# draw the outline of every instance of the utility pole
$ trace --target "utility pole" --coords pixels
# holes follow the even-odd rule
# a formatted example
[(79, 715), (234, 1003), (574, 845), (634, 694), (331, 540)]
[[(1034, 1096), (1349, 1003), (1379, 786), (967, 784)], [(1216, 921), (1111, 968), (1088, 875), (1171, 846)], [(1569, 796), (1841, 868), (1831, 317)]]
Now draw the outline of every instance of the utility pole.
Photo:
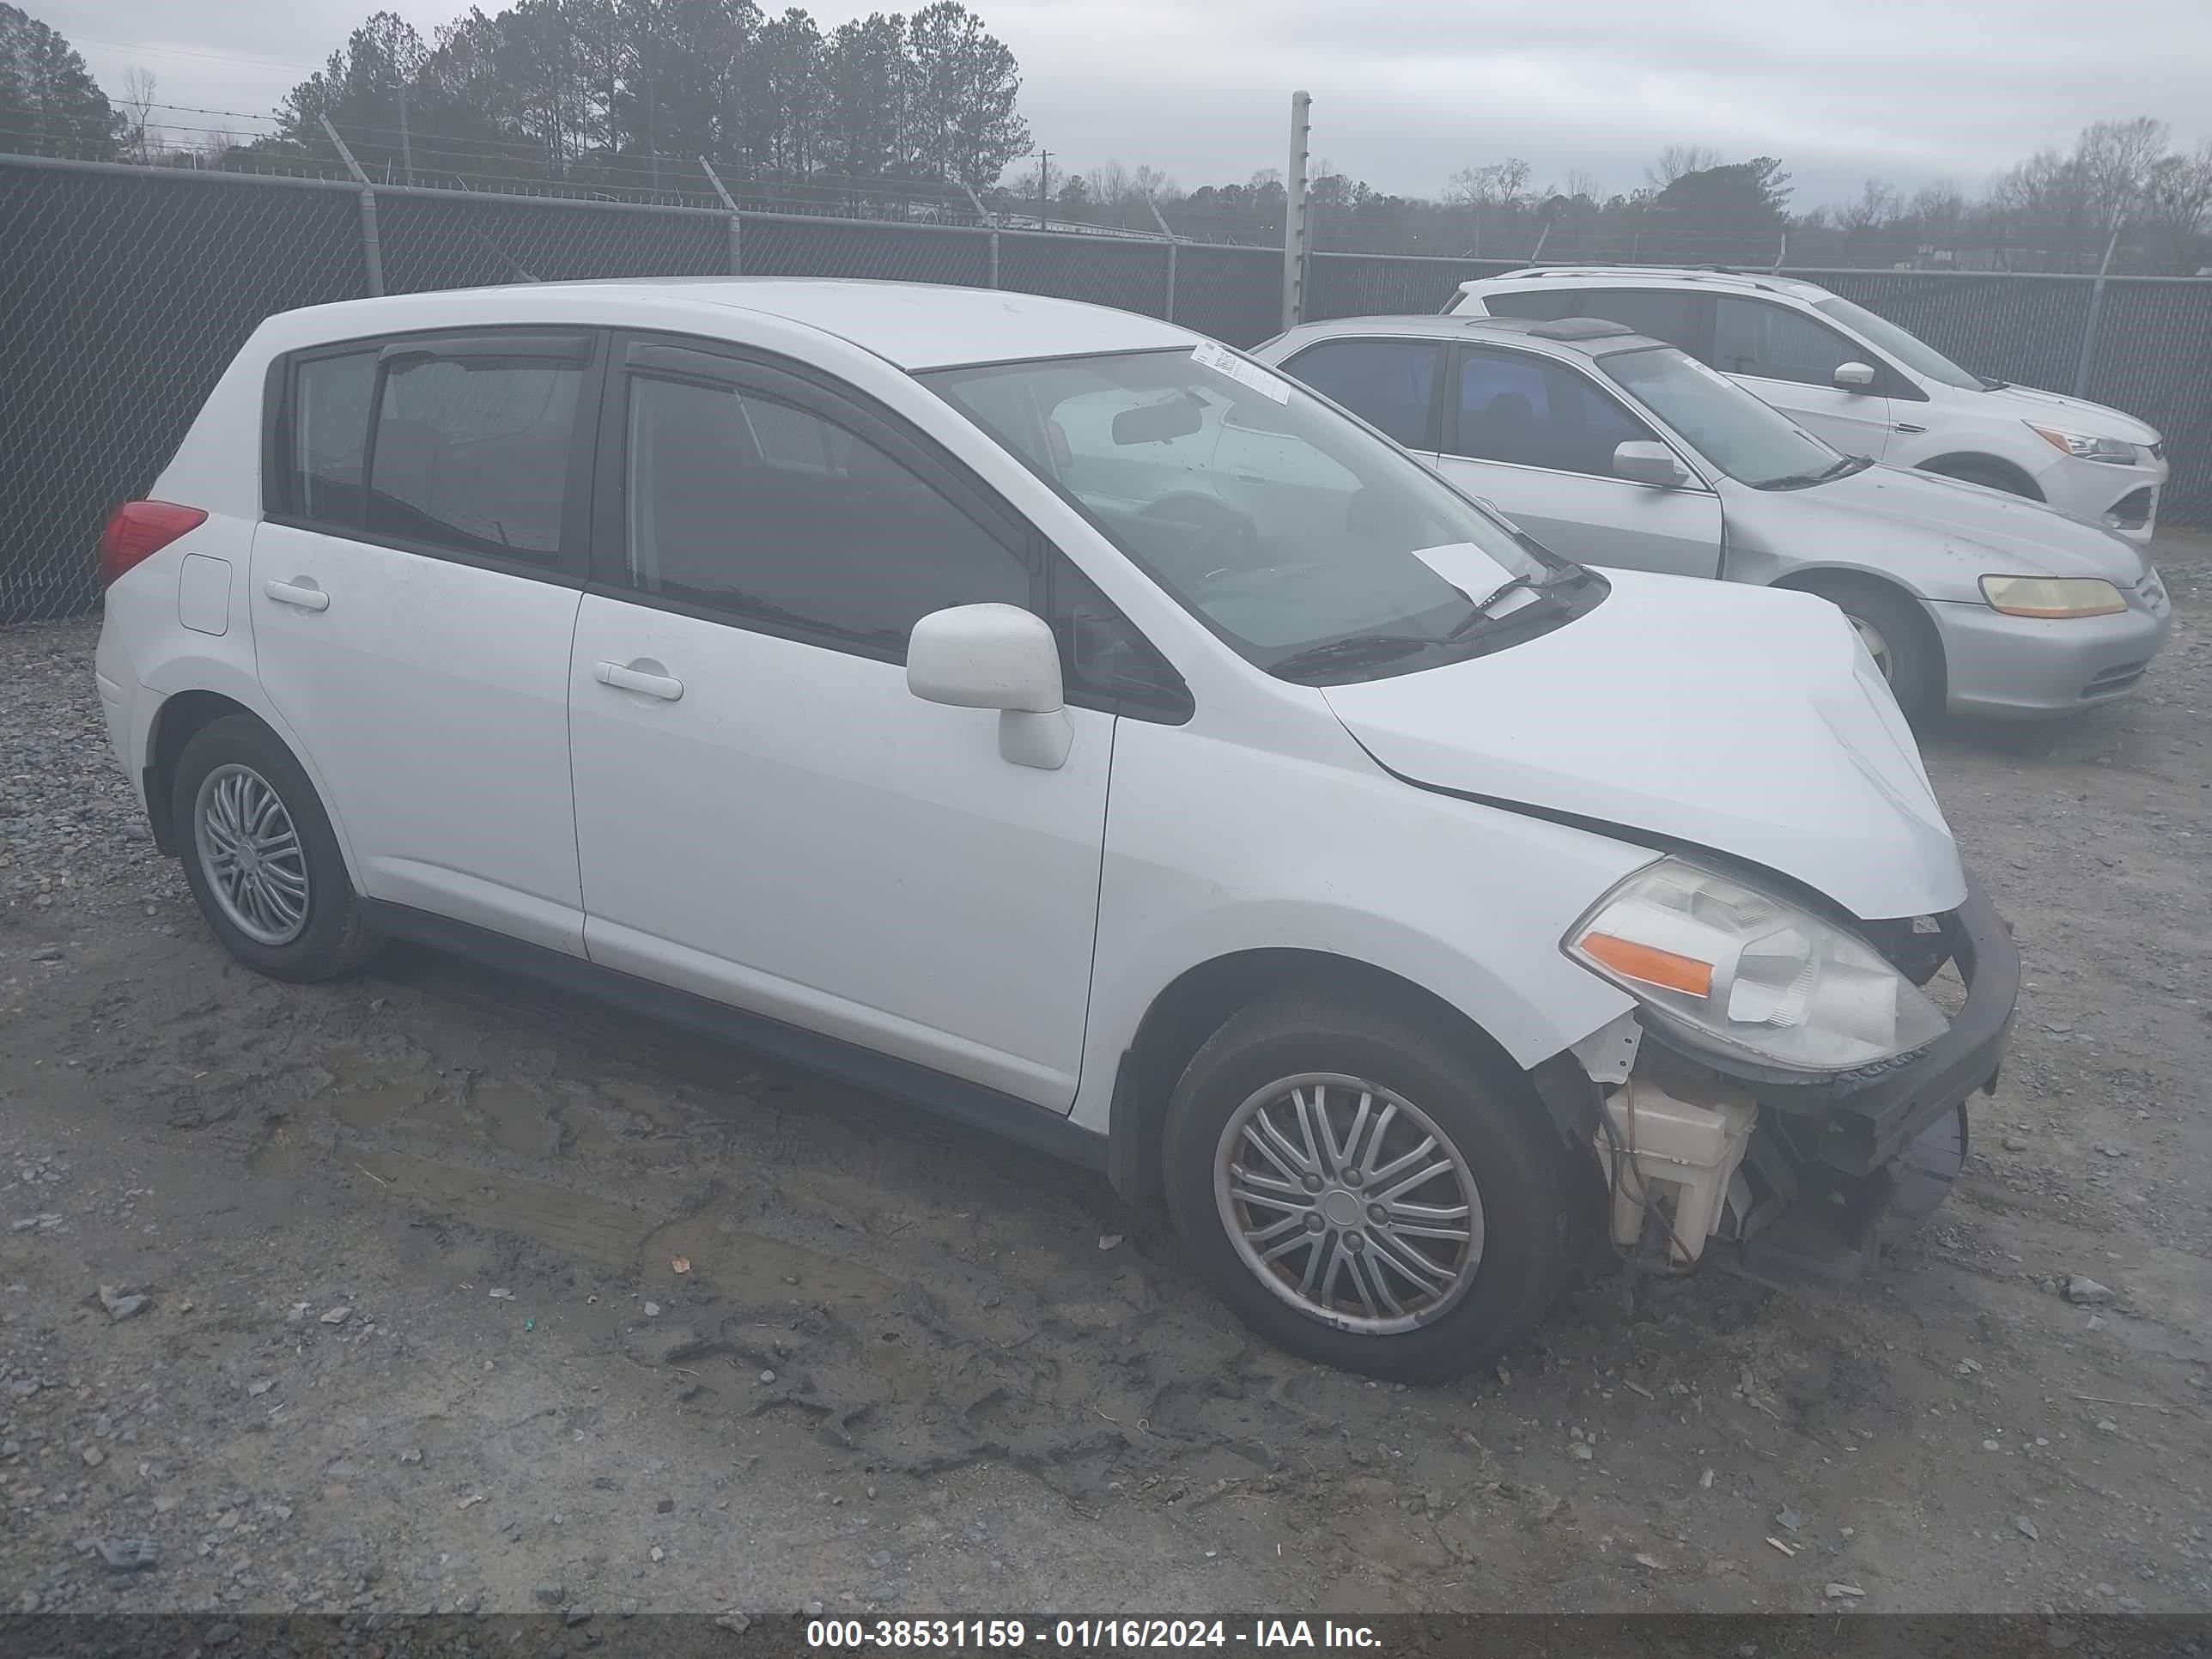
[(407, 88), (402, 83), (398, 91), (399, 134), (401, 140), (404, 176), (407, 185), (411, 186), (416, 183), (411, 156), (411, 144), (409, 129)]
[(1285, 180), (1286, 199), (1282, 300), (1282, 326), (1286, 331), (1302, 321), (1305, 303), (1304, 280), (1308, 240), (1307, 201), (1310, 96), (1302, 89), (1292, 94), (1289, 161)]
[(1049, 150), (1041, 149), (1037, 153), (1039, 159), (1038, 228), (1042, 230), (1048, 228), (1048, 179)]

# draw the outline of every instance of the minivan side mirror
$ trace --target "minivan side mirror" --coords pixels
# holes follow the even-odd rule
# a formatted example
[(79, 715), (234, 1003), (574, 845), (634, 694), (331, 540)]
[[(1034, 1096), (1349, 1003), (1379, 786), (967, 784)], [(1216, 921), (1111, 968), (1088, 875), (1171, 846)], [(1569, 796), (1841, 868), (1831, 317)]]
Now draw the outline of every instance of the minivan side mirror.
[(1848, 391), (1865, 391), (1874, 385), (1877, 376), (1876, 369), (1868, 363), (1854, 361), (1839, 364), (1833, 372), (1833, 382), (1838, 388)]
[(1058, 644), (1047, 623), (1020, 607), (1001, 604), (977, 604), (944, 609), (922, 617), (914, 626), (908, 647), (907, 681), (910, 693), (922, 700), (957, 707), (1000, 710), (999, 744), (1003, 759), (1049, 771), (1063, 765), (1072, 747), (1073, 727), (1066, 711)]
[(1663, 488), (1677, 488), (1687, 483), (1690, 476), (1686, 467), (1667, 445), (1655, 441), (1634, 441), (1620, 443), (1613, 453), (1613, 469), (1617, 477)]

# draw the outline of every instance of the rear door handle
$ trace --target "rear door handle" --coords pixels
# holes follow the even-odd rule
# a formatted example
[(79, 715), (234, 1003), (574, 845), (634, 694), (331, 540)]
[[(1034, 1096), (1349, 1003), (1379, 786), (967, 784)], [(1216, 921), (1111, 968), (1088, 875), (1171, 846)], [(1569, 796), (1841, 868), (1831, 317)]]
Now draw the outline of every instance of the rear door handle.
[(596, 666), (596, 677), (600, 683), (614, 688), (635, 691), (671, 702), (680, 700), (684, 691), (684, 683), (676, 678), (609, 661), (599, 661)]
[(302, 579), (295, 582), (272, 580), (266, 582), (264, 592), (272, 600), (307, 611), (320, 612), (328, 609), (330, 596), (311, 580)]

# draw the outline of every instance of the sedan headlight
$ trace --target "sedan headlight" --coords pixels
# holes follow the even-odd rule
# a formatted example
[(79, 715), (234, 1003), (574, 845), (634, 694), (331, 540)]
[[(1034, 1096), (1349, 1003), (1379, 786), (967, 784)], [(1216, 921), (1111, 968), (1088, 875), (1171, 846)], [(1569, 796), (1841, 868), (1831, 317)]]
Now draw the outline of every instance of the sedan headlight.
[(1671, 1036), (1727, 1070), (1729, 1059), (1809, 1078), (1849, 1071), (1922, 1048), (1949, 1029), (1947, 1018), (1923, 993), (1863, 939), (1790, 902), (1677, 859), (1667, 857), (1628, 878), (1598, 902), (1563, 942), (1569, 956), (1636, 997)]
[(2106, 464), (2133, 465), (2137, 459), (2136, 447), (2130, 441), (2070, 433), (2028, 423), (2033, 432), (2063, 453), (2077, 459)]
[(2092, 617), (2118, 613), (2127, 610), (2126, 600), (2114, 584), (2102, 579), (1986, 575), (1979, 579), (1980, 590), (1991, 607), (2005, 615), (2045, 619)]

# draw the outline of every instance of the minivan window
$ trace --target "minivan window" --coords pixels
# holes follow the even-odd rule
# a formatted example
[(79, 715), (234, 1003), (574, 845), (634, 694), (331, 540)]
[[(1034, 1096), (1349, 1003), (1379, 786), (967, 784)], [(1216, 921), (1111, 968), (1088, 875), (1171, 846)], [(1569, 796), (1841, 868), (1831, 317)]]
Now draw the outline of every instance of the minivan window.
[(1308, 386), (1353, 412), (1410, 449), (1434, 449), (1437, 442), (1431, 434), (1435, 391), (1445, 354), (1443, 343), (1356, 338), (1323, 342), (1294, 356), (1283, 366)]
[(940, 608), (987, 601), (1027, 606), (1032, 598), (1030, 570), (1011, 550), (901, 462), (857, 434), (817, 414), (748, 389), (632, 374), (629, 384), (624, 507), (627, 578), (636, 590), (888, 651), (902, 651), (917, 619)]
[(292, 510), (303, 518), (336, 525), (357, 526), (362, 514), (362, 472), (375, 381), (376, 352), (373, 349), (307, 360), (294, 368), (289, 452), (292, 478), (288, 494)]
[(1826, 386), (1834, 386), (1834, 370), (1844, 363), (1864, 360), (1864, 349), (1837, 331), (1800, 313), (1765, 301), (1723, 295), (1717, 298), (1712, 364), (1726, 373)]
[(1656, 434), (1582, 375), (1560, 364), (1527, 353), (1468, 348), (1462, 355), (1457, 438), (1452, 452), (1462, 457), (1612, 477), (1614, 450), (1622, 442), (1653, 440)]
[(1674, 429), (1705, 458), (1732, 478), (1759, 489), (1791, 488), (1838, 476), (1858, 465), (1735, 383), (1673, 347), (1650, 347), (1608, 353), (1597, 359), (1598, 368)]
[(1836, 295), (1813, 301), (1814, 307), (1852, 330), (1919, 374), (1946, 385), (1968, 390), (1983, 390), (1984, 382), (1915, 336), (1885, 318)]
[[(1388, 659), (1391, 673), (1487, 648), (1486, 613), (1474, 604), (1514, 578), (1534, 586), (1580, 575), (1579, 568), (1545, 556), (1401, 450), (1275, 374), (1207, 343), (1198, 347), (943, 369), (920, 377), (1084, 513), (1137, 566), (1249, 659), (1288, 675)], [(1501, 620), (1527, 626), (1520, 611)]]
[(373, 447), (365, 526), (369, 533), (479, 556), (550, 566), (558, 555), (569, 475), (572, 440), (585, 374), (582, 366), (520, 358), (428, 358), (395, 361), (386, 366)]

